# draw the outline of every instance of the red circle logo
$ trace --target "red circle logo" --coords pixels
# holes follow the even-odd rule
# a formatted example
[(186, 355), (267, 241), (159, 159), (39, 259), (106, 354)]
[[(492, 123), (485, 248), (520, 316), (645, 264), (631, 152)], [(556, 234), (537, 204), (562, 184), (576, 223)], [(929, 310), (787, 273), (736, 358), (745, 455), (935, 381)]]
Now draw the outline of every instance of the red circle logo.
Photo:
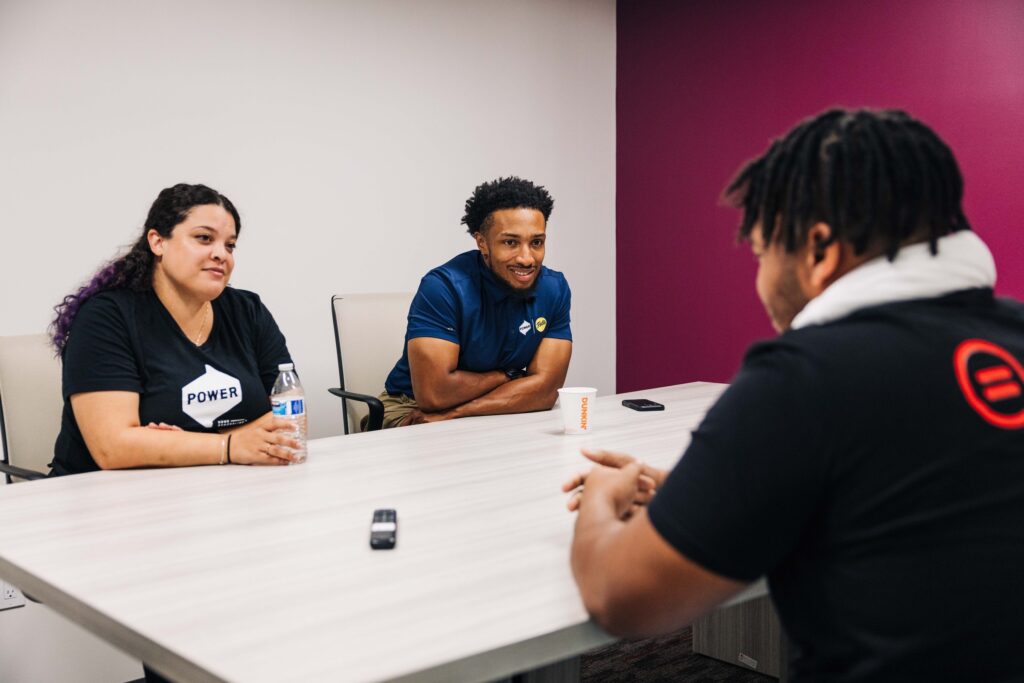
[(961, 390), (970, 406), (991, 425), (1005, 429), (1021, 429), (1024, 424), (1024, 369), (1015, 357), (1003, 348), (986, 340), (968, 339), (958, 345), (953, 358), (956, 377)]

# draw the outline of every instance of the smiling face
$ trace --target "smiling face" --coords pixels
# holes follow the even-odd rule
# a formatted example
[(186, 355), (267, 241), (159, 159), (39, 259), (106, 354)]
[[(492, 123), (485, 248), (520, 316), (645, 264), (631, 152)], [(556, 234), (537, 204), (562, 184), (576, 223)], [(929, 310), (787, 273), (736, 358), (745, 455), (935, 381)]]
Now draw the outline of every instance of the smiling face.
[(545, 255), (546, 223), (542, 213), (535, 209), (517, 208), (495, 210), (489, 217), (483, 229), (474, 235), (484, 261), (499, 280), (516, 293), (528, 294), (536, 284)]
[(195, 206), (190, 210), (185, 219), (174, 227), (168, 237), (163, 237), (153, 228), (147, 234), (151, 250), (157, 258), (154, 270), (154, 280), (159, 279), (176, 290), (184, 297), (205, 301), (210, 301), (218, 297), (227, 285), (234, 267), (234, 251), (237, 238), (237, 229), (233, 218), (223, 207), (213, 204)]

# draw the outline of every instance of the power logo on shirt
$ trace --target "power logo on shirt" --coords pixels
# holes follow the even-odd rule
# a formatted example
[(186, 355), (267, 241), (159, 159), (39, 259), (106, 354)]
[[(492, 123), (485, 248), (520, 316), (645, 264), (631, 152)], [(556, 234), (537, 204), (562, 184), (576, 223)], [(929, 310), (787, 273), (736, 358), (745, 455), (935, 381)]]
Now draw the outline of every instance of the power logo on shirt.
[(242, 393), (240, 381), (236, 378), (219, 371), (206, 364), (204, 373), (183, 387), (181, 395), (182, 411), (204, 427), (211, 428), (215, 420), (242, 401)]
[(532, 328), (532, 326), (529, 321), (524, 320), (519, 327), (519, 331), (522, 335), (526, 335)]
[(953, 363), (958, 384), (968, 403), (985, 421), (994, 426), (1005, 429), (1024, 429), (1024, 370), (1018, 360), (1005, 349), (989, 341), (978, 339), (967, 339), (959, 345), (954, 354)]

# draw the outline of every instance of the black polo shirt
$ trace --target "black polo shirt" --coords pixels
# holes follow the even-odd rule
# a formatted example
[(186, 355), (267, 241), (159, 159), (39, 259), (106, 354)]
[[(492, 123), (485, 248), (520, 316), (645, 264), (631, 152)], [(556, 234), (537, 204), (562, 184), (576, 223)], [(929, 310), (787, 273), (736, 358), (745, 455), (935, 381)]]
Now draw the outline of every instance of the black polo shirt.
[(747, 582), (767, 574), (773, 599), (792, 645), (790, 672), (794, 681), (1024, 681), (1024, 586), (1024, 320), (1024, 306), (995, 299), (990, 290), (978, 288), (938, 298), (872, 307), (834, 322), (793, 331), (750, 349), (738, 375), (693, 435), (692, 443), (650, 506), (650, 520), (662, 536), (685, 556), (720, 575)]

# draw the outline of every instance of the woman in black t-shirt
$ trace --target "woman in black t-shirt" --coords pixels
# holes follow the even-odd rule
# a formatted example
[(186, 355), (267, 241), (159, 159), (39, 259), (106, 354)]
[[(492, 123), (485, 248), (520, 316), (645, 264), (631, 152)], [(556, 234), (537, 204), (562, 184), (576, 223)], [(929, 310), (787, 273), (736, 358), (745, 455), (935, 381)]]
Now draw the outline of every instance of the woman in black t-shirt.
[(234, 265), (234, 251), (240, 228), (239, 214), (227, 198), (207, 186), (179, 184), (162, 191), (151, 208), (142, 234), (127, 254), (104, 267), (84, 286), (58, 304), (52, 329), (54, 346), (62, 357), (64, 410), (50, 475), (63, 475), (103, 469), (221, 464), (289, 464), (296, 442), (279, 430), (291, 430), (291, 422), (270, 415), (269, 395), (280, 363), (290, 361), (284, 338), (269, 312), (255, 294), (227, 287)]

